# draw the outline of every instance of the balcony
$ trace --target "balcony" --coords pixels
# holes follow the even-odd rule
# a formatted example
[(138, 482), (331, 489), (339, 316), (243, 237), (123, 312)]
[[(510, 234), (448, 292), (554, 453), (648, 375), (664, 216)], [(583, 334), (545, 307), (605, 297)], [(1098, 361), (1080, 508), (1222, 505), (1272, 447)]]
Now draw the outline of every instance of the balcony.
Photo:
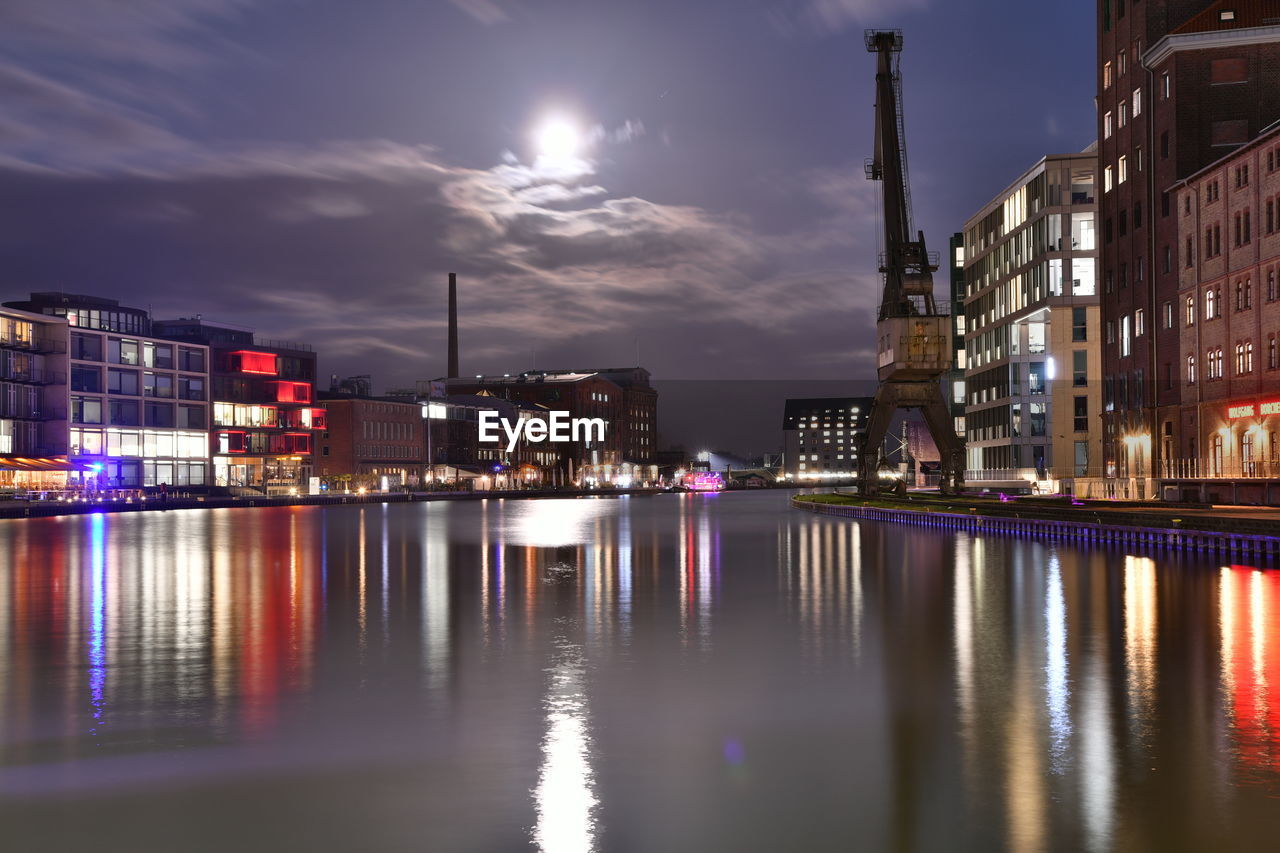
[(34, 338), (28, 338), (4, 340), (0, 340), (0, 348), (18, 350), (41, 354), (59, 354), (67, 352), (67, 345), (65, 340), (55, 338), (38, 337)]
[(65, 374), (59, 372), (43, 370), (34, 369), (0, 371), (0, 381), (37, 385), (65, 384), (66, 379)]

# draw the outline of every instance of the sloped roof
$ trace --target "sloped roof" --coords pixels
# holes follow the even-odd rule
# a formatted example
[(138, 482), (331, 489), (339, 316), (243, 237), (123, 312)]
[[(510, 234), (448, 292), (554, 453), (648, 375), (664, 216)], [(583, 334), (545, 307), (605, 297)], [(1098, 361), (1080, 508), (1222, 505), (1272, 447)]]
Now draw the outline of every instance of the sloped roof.
[[(1173, 30), (1171, 34), (1183, 34), (1249, 28), (1280, 24), (1280, 3), (1275, 0), (1219, 0), (1210, 6)], [(1223, 13), (1232, 13), (1230, 19), (1224, 20)]]

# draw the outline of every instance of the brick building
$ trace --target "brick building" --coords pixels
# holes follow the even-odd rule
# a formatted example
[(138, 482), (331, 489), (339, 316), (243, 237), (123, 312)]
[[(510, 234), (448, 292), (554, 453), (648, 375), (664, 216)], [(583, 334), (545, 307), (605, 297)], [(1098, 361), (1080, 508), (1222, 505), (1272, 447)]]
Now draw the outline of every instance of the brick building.
[(1161, 478), (1168, 496), (1188, 499), (1256, 503), (1280, 503), (1280, 170), (1280, 125), (1276, 125), (1239, 149), (1179, 183), (1173, 190), (1179, 231), (1179, 298), (1173, 316), (1181, 341), (1178, 384), (1182, 395), (1175, 450), (1161, 460)]
[(320, 433), (315, 461), (315, 473), (332, 488), (381, 488), (384, 476), (389, 487), (403, 486), (417, 487), (424, 482), (428, 461), (424, 418), (421, 404), (393, 399), (321, 391), (319, 403), (327, 410), (326, 428)]
[(1103, 468), (1117, 497), (1156, 497), (1160, 460), (1177, 458), (1181, 444), (1183, 386), (1178, 380), (1182, 329), (1176, 321), (1182, 266), (1173, 187), (1251, 139), (1280, 116), (1280, 26), (1271, 3), (1191, 0), (1099, 0), (1097, 48), (1098, 153), (1101, 178), (1099, 213), (1101, 224), (1100, 274), (1103, 328)]
[(513, 376), (478, 376), (473, 379), (449, 379), (449, 394), (488, 394), (495, 398), (540, 406), (552, 411), (564, 411), (574, 418), (603, 418), (607, 425), (604, 441), (560, 445), (557, 449), (563, 466), (558, 476), (560, 482), (585, 481), (601, 483), (650, 481), (657, 478), (654, 457), (657, 435), (657, 391), (651, 387), (648, 370), (636, 367), (565, 371), (530, 371)]

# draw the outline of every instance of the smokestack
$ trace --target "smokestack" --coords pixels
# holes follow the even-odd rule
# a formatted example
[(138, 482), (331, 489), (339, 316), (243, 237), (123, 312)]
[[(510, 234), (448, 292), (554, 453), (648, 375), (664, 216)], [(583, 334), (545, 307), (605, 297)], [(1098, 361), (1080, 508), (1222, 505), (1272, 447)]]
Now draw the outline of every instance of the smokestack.
[(456, 273), (449, 273), (448, 305), (448, 363), (447, 378), (457, 378), (459, 374), (458, 331), (457, 302), (457, 288)]

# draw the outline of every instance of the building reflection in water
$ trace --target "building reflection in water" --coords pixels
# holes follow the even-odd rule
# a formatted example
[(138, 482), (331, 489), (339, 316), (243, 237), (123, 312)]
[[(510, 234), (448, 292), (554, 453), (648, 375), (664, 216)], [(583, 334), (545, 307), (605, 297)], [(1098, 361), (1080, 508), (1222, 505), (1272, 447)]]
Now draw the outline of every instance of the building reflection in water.
[[(517, 839), (553, 851), (607, 845), (610, 815), (627, 808), (614, 751), (661, 745), (666, 734), (616, 698), (635, 682), (655, 691), (644, 699), (687, 710), (678, 738), (695, 779), (704, 729), (720, 763), (723, 743), (751, 752), (753, 780), (739, 771), (719, 797), (746, 797), (767, 778), (785, 778), (834, 698), (854, 696), (833, 737), (866, 737), (875, 747), (828, 780), (855, 778), (883, 799), (875, 816), (888, 849), (947, 849), (958, 832), (969, 849), (1196, 849), (1259, 809), (1280, 773), (1280, 573), (1108, 550), (851, 522), (796, 513), (736, 519), (722, 508), (733, 496), (673, 496), (654, 499), (535, 501), (99, 515), (0, 526), (0, 765), (17, 780), (52, 763), (135, 752), (164, 754), (178, 773), (196, 773), (198, 746), (285, 741), (325, 714), (347, 723), (353, 705), (365, 715), (382, 700), (401, 723), (394, 745), (427, 744), (504, 794)], [(474, 762), (458, 744), (500, 744)], [(76, 785), (116, 785), (104, 772), (76, 777)], [(715, 702), (741, 688), (744, 708), (717, 708)]]
[(1252, 770), (1280, 770), (1280, 615), (1275, 608), (1280, 591), (1280, 575), (1251, 567), (1235, 565), (1221, 568), (1219, 575), (1219, 622), (1221, 634), (1221, 680), (1234, 750), (1238, 760)]

